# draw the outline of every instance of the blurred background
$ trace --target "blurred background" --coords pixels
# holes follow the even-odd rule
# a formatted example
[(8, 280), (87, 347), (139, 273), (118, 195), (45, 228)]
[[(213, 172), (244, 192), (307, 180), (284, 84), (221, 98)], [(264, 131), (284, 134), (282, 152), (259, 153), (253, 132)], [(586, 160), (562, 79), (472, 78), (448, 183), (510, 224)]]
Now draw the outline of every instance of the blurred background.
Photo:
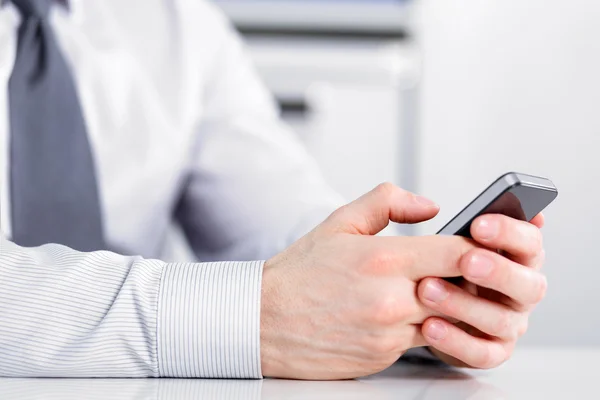
[(598, 205), (600, 190), (600, 2), (589, 0), (406, 0), (215, 0), (226, 12), (243, 35), (260, 74), (280, 104), (282, 114), (318, 160), (329, 182), (350, 200), (386, 180), (432, 198), (442, 206), (441, 214), (434, 221), (411, 228), (391, 227), (386, 234), (433, 234), (503, 172), (516, 171), (550, 177), (559, 189), (559, 199), (547, 210), (546, 245), (549, 294), (532, 318), (530, 330), (522, 342), (536, 345), (600, 345), (600, 264), (595, 250), (600, 246), (600, 213)]

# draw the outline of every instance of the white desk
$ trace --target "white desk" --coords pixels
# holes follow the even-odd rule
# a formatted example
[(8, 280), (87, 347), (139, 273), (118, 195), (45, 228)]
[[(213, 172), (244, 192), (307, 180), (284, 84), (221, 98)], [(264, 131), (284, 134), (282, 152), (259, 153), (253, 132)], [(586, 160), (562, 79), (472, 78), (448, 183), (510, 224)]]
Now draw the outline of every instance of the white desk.
[(250, 381), (143, 379), (139, 380), (69, 379), (0, 379), (0, 400), (56, 399), (67, 400), (106, 399), (112, 400), (239, 399), (249, 400), (262, 399), (341, 399), (348, 400), (361, 399), (376, 400), (399, 399), (430, 399), (434, 400), (471, 399), (579, 399), (598, 398), (600, 348), (559, 349), (543, 348), (523, 349), (517, 351), (513, 359), (500, 368), (493, 371), (470, 371), (428, 366), (398, 364), (378, 375), (358, 380), (334, 382), (309, 382), (278, 380)]

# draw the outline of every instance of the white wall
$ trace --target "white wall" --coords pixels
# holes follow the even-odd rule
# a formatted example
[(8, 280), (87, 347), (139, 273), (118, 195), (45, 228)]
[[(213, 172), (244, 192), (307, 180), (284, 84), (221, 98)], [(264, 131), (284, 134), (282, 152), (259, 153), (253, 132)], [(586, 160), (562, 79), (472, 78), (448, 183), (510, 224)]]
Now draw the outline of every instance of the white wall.
[(550, 177), (560, 190), (559, 199), (547, 211), (546, 245), (548, 257), (546, 269), (550, 285), (547, 300), (536, 310), (525, 342), (539, 344), (600, 344), (600, 184), (600, 1), (594, 0), (420, 0), (418, 30), (425, 63), (420, 106), (420, 150), (419, 180), (420, 192), (437, 200), (444, 207), (439, 219), (422, 227), (421, 233), (433, 233), (492, 180), (505, 171), (516, 170)]
[[(298, 135), (316, 160), (329, 184), (349, 202), (386, 180), (401, 186), (410, 186), (412, 182), (412, 160), (402, 153), (411, 147), (410, 137), (405, 134), (408, 115), (409, 96), (420, 75), (419, 56), (411, 42), (391, 39), (371, 40), (364, 39), (344, 40), (329, 38), (291, 38), (283, 36), (279, 37), (248, 38), (247, 42), (250, 54), (264, 82), (278, 99), (306, 102), (307, 112), (288, 115), (283, 114), (284, 119)], [(389, 235), (410, 234), (411, 230), (404, 226), (391, 224), (382, 234)]]

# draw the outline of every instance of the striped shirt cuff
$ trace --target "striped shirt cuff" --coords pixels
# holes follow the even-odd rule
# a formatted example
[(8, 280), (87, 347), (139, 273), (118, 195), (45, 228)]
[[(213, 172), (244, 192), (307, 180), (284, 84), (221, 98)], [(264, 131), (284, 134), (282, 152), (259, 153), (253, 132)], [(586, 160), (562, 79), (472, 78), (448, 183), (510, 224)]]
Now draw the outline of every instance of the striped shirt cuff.
[(186, 264), (167, 264), (164, 269), (158, 301), (157, 344), (159, 376), (163, 377), (182, 378), (215, 378), (262, 379), (260, 356), (260, 308), (263, 262), (224, 262), (222, 263)]

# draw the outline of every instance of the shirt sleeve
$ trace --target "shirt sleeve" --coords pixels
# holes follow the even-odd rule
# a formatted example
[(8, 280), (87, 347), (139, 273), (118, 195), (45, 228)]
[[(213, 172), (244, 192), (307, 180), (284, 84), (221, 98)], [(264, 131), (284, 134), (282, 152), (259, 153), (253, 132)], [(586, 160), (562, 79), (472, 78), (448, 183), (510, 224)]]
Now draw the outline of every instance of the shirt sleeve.
[[(280, 117), (275, 101), (257, 74), (240, 36), (217, 8), (208, 2), (194, 2), (198, 6), (191, 11), (203, 14), (202, 18), (211, 22), (211, 35), (214, 45), (210, 59), (201, 59), (195, 69), (202, 71), (201, 108), (195, 136), (195, 145), (191, 151), (188, 166), (189, 175), (176, 215), (196, 256), (201, 260), (232, 260), (269, 259), (319, 224), (332, 212), (347, 202), (326, 181), (314, 158), (310, 155), (300, 137), (289, 129)], [(198, 53), (191, 41), (187, 53)]]
[(124, 257), (110, 252), (80, 253), (58, 245), (48, 245), (37, 248), (22, 248), (0, 236), (0, 377), (135, 377), (262, 378), (260, 364), (260, 296), (263, 262), (232, 262), (193, 264), (171, 264), (134, 257)]

